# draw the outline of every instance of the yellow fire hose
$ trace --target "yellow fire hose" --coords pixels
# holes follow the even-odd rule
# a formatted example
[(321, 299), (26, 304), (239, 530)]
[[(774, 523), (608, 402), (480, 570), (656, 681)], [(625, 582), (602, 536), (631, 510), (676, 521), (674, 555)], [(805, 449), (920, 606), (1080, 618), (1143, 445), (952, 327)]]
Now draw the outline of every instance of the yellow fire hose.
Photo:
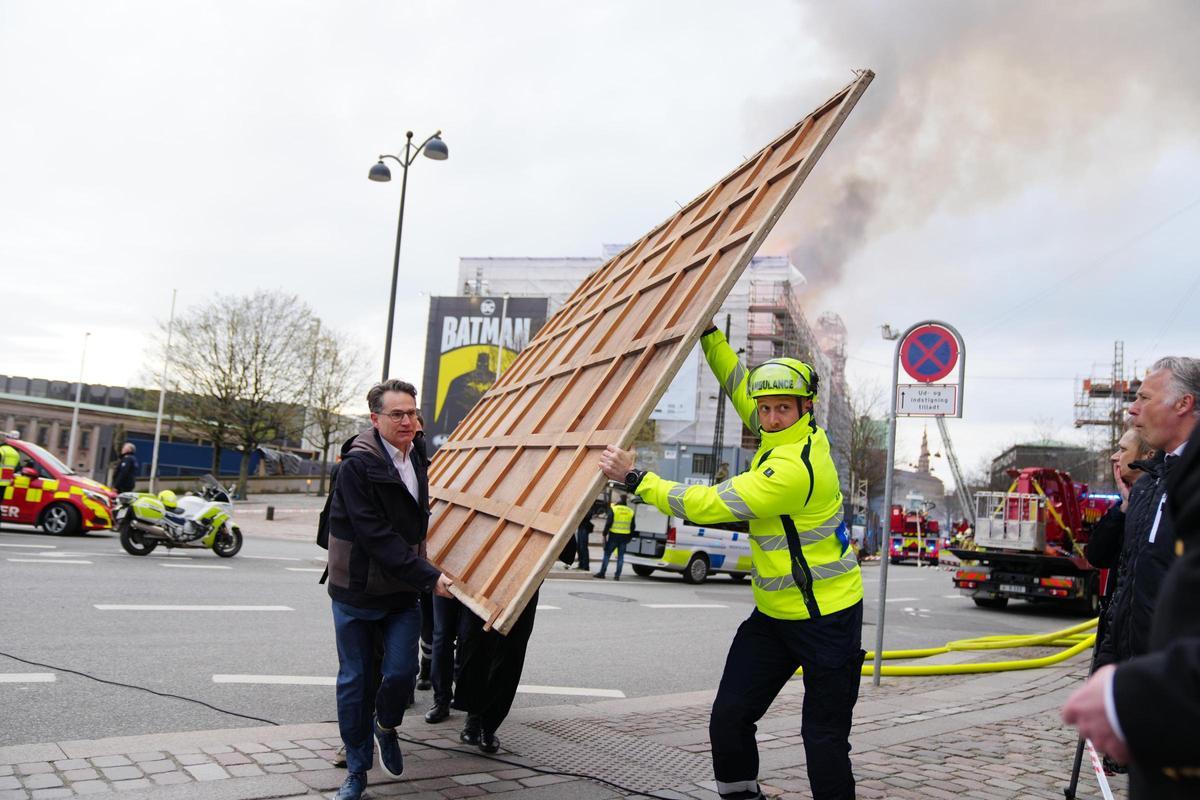
[[(940, 647), (905, 650), (883, 651), (882, 658), (886, 660), (924, 658), (954, 651), (970, 651), (1045, 646), (1065, 648), (1062, 652), (1038, 658), (992, 662), (927, 665), (909, 665), (881, 666), (881, 674), (892, 676), (914, 676), (982, 673), (1040, 668), (1062, 662), (1092, 647), (1095, 639), (1094, 633), (1083, 633), (1097, 625), (1097, 618), (1068, 628), (1043, 634), (997, 635), (952, 641)], [(868, 652), (861, 673), (867, 676), (874, 676), (873, 652)]]
[[(995, 635), (952, 641), (940, 647), (883, 651), (882, 660), (926, 658), (955, 651), (973, 651), (1043, 646), (1065, 648), (1062, 652), (1044, 657), (1018, 660), (950, 664), (881, 666), (881, 674), (889, 676), (915, 676), (969, 674), (1042, 668), (1064, 661), (1092, 647), (1096, 634), (1083, 632), (1096, 627), (1098, 620), (1093, 619), (1071, 627), (1043, 634)], [(861, 675), (874, 676), (874, 652), (868, 650)], [(797, 670), (797, 675), (802, 674), (802, 670)]]

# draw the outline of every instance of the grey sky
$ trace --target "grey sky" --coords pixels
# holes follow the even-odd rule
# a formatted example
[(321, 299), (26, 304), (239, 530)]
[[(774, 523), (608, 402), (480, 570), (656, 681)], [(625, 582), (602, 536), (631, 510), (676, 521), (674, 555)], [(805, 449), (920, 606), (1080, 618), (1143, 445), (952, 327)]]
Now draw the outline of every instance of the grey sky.
[[(968, 469), (1007, 444), (1047, 428), (1070, 439), (1074, 380), (1110, 358), (1115, 337), (1140, 368), (1164, 353), (1199, 355), (1200, 147), (1197, 143), (1200, 7), (1193, 3), (755, 3), (735, 12), (728, 3), (44, 2), (4, 0), (0, 4), (0, 373), (74, 380), (84, 331), (92, 331), (85, 380), (118, 384), (136, 383), (147, 371), (146, 343), (178, 287), (181, 307), (223, 292), (282, 287), (301, 296), (327, 323), (361, 340), (373, 376), (381, 359), (399, 187), (365, 180), (376, 154), (398, 151), (408, 128), (421, 138), (441, 127), (452, 157), (443, 163), (421, 159), (410, 172), (393, 373), (419, 378), (428, 294), (454, 294), (459, 256), (578, 256), (640, 236), (851, 79), (851, 68), (870, 67), (879, 75), (762, 253), (791, 253), (814, 284), (810, 313), (837, 310), (850, 328), (851, 378), (886, 384), (892, 344), (880, 340), (877, 326), (941, 317), (961, 329), (969, 349), (965, 419), (950, 424)], [(905, 422), (901, 450), (919, 440), (921, 424)]]

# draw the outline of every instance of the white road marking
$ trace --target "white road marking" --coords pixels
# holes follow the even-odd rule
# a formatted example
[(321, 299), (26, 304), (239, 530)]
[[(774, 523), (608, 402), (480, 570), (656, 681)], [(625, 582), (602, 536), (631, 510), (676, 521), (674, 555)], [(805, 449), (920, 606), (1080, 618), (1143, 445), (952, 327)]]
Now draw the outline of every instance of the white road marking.
[(253, 605), (136, 605), (114, 604), (94, 604), (95, 609), (105, 611), (182, 611), (189, 612), (212, 611), (223, 612), (246, 611), (295, 611), (291, 607), (280, 605), (257, 606)]
[(581, 696), (590, 697), (621, 698), (627, 697), (624, 693), (618, 690), (590, 688), (566, 687), (527, 685), (518, 685), (517, 693), (531, 694), (552, 695)]
[(540, 604), (536, 606), (536, 610), (561, 610), (561, 608), (557, 606), (549, 605), (544, 605)]
[(93, 561), (81, 560), (76, 560), (60, 559), (48, 560), (44, 558), (7, 558), (6, 560), (10, 562), (23, 563), (54, 564), (93, 564)]
[(35, 544), (4, 543), (3, 543), (0, 543), (0, 547), (28, 548), (39, 549), (55, 549), (58, 547), (53, 545)]
[(213, 683), (270, 685), (298, 685), (331, 686), (336, 685), (336, 676), (331, 677), (319, 676), (260, 675), (238, 674), (214, 674), (212, 678)]
[(52, 558), (56, 559), (65, 558), (79, 558), (106, 557), (122, 557), (124, 553), (105, 553), (77, 552), (57, 551), (55, 552), (45, 552), (37, 554), (43, 558)]
[(728, 608), (728, 605), (718, 604), (641, 604), (645, 608), (667, 609), (706, 608)]
[(948, 599), (969, 599), (968, 595), (956, 594), (951, 595), (942, 595), (943, 598)]
[(246, 559), (267, 560), (298, 562), (304, 560), (296, 557), (276, 557), (253, 555), (242, 555), (241, 557)]
[(915, 601), (921, 599), (916, 597), (901, 597), (895, 598), (889, 597), (886, 602), (910, 602)]
[(192, 556), (186, 555), (173, 555), (169, 550), (150, 554), (151, 557), (181, 559), (186, 560), (192, 558)]
[(214, 569), (229, 570), (233, 567), (225, 565), (203, 565), (199, 564), (195, 565), (187, 564), (175, 564), (163, 563), (159, 566), (167, 568), (180, 568), (203, 569)]
[(285, 570), (290, 571), (298, 572), (321, 573), (326, 570), (323, 568), (306, 568), (286, 567)]
[(53, 673), (0, 673), (0, 683), (41, 683), (56, 682), (56, 675)]

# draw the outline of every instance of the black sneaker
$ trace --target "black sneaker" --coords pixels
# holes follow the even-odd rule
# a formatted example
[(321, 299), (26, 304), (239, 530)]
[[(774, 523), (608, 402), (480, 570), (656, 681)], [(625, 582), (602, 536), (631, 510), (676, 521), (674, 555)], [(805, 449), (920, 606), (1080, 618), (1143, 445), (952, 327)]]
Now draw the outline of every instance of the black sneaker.
[(335, 800), (360, 800), (367, 785), (366, 773), (349, 773), (335, 797)]
[(482, 752), (490, 754), (496, 753), (499, 749), (499, 742), (495, 733), (484, 730), (481, 733), (478, 746)]
[(399, 744), (398, 736), (394, 728), (386, 729), (381, 727), (376, 716), (374, 720), (374, 733), (378, 745), (380, 765), (387, 774), (395, 778), (400, 778), (404, 769), (402, 753)]
[(448, 705), (440, 704), (436, 703), (428, 709), (424, 716), (425, 723), (434, 724), (448, 719), (450, 715), (450, 710)]

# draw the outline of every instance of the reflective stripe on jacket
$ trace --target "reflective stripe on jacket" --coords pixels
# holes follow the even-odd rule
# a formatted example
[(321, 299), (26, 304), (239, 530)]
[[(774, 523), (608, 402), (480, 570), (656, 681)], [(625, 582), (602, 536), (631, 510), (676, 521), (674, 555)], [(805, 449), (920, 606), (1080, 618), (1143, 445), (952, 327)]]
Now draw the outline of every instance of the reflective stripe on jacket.
[(613, 516), (613, 520), (609, 533), (619, 535), (628, 535), (632, 533), (632, 527), (634, 516), (634, 511), (628, 506), (620, 504), (612, 504), (610, 506)]
[(753, 588), (757, 607), (766, 615), (780, 619), (809, 619), (851, 607), (863, 598), (861, 573), (842, 516), (843, 500), (827, 437), (808, 414), (782, 432), (761, 432), (755, 403), (745, 391), (746, 372), (719, 330), (702, 337), (701, 343), (708, 361), (746, 425), (761, 435), (762, 443), (748, 471), (711, 487), (681, 485), (647, 472), (637, 489), (638, 496), (665, 512), (699, 525), (748, 519), (753, 567)]

